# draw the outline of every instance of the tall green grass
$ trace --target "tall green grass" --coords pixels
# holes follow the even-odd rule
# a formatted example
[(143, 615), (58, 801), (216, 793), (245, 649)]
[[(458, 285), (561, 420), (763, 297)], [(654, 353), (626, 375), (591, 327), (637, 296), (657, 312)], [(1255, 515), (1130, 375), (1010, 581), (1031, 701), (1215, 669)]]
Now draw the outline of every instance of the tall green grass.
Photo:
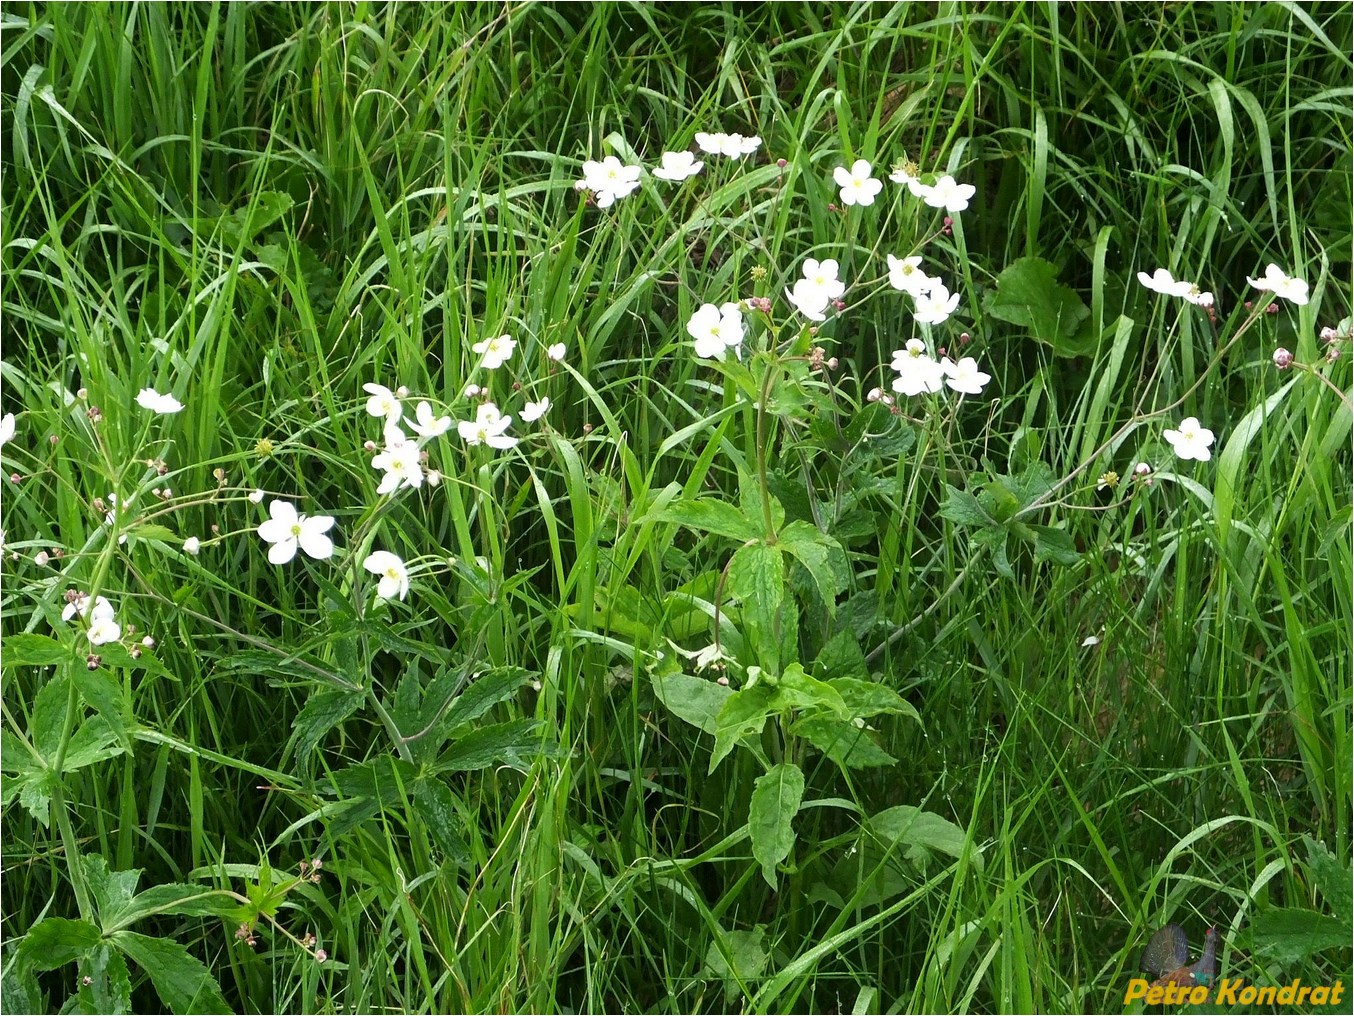
[[(1274, 347), (1319, 365), (1319, 330), (1351, 314), (1351, 15), (1346, 5), (897, 5), (29, 5), (3, 14), (3, 409), (19, 416), (4, 455), (4, 666), (3, 1003), (8, 1011), (59, 1010), (88, 974), (84, 1006), (123, 976), (132, 1007), (274, 1011), (1119, 1011), (1143, 941), (1161, 923), (1223, 931), (1223, 972), (1258, 983), (1349, 981), (1351, 620), (1349, 351), (1319, 377), (1273, 368)], [(768, 885), (744, 825), (760, 762), (742, 750), (708, 773), (712, 739), (665, 708), (654, 675), (712, 637), (719, 575), (738, 544), (673, 524), (672, 505), (698, 494), (732, 499), (760, 454), (753, 410), (692, 357), (683, 324), (699, 304), (749, 295), (759, 268), (777, 299), (804, 257), (837, 257), (854, 281), (939, 227), (890, 202), (838, 214), (832, 167), (866, 157), (882, 177), (903, 156), (977, 185), (977, 199), (926, 252), (946, 266), (991, 386), (944, 436), (864, 404), (913, 326), (903, 299), (872, 298), (827, 323), (817, 339), (839, 360), (832, 405), (781, 430), (767, 482), (786, 508), (844, 545), (851, 575), (833, 622), (805, 610), (803, 644), (849, 629), (873, 673), (920, 714), (875, 723), (895, 766), (849, 771), (812, 757), (791, 860)], [(360, 407), (373, 380), (464, 410), (466, 383), (493, 384), (500, 404), (549, 395), (548, 426), (509, 455), (441, 445), (442, 485), (382, 503), (364, 445), (380, 428)], [(1078, 556), (1064, 567), (1014, 553), (1008, 578), (944, 511), (947, 485), (976, 487), (1041, 462), (1070, 482), (1028, 521), (1062, 526)], [(200, 960), (116, 960), (107, 877), (77, 854), (141, 873), (139, 887), (190, 883), (273, 901), (252, 947), (235, 936), (241, 900), (147, 911), (132, 927)], [(680, 190), (653, 182), (602, 213), (573, 190), (582, 161), (619, 151), (651, 165), (704, 129), (760, 134), (763, 150), (743, 167), (716, 159)], [(1089, 308), (1086, 348), (1069, 357), (986, 309), (1003, 268), (1042, 257)], [(334, 561), (267, 565), (247, 492), (258, 487), (337, 520)], [(103, 591), (156, 647), (89, 673), (60, 612), (67, 587)], [(864, 833), (865, 818), (897, 806), (918, 806), (960, 832), (954, 847), (899, 859)], [(110, 727), (106, 757), (40, 783), (19, 768), (44, 737), (68, 749), (85, 707)], [(404, 605), (373, 613), (359, 561), (377, 547), (430, 566)], [(1312, 302), (1251, 320), (1247, 281), (1273, 261), (1312, 283)], [(1143, 290), (1134, 273), (1162, 266), (1219, 294), (1216, 319)], [(1174, 463), (1159, 429), (1194, 414), (1219, 434), (1211, 463)], [(474, 342), (514, 334), (523, 394), (474, 368)], [(1102, 511), (1095, 479), (1155, 463), (1155, 484)], [(90, 920), (102, 937), (69, 955), (31, 930), (55, 919)], [(442, 708), (492, 681), (503, 691), (462, 727), (437, 727)], [(94, 500), (134, 492), (132, 540), (119, 548)], [(186, 410), (152, 420), (134, 401), (143, 386), (178, 394)], [(57, 634), (65, 655), (44, 658), (31, 637)], [(319, 881), (296, 880), (299, 863), (319, 857)], [(1167, 419), (1124, 425), (1187, 396)]]

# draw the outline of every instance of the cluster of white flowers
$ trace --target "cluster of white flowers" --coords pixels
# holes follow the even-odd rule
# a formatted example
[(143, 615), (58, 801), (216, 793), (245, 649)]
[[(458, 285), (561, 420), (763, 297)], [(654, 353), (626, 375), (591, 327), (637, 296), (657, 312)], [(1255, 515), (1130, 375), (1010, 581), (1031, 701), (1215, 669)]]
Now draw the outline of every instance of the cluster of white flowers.
[(786, 297), (804, 317), (814, 321), (824, 321), (828, 305), (841, 299), (845, 292), (845, 284), (838, 278), (839, 268), (838, 262), (833, 259), (820, 260), (807, 258), (801, 268), (802, 276), (791, 288), (786, 290)]
[(905, 161), (890, 174), (890, 181), (906, 186), (910, 193), (919, 198), (928, 206), (944, 210), (949, 213), (957, 213), (967, 209), (970, 201), (976, 192), (976, 186), (969, 184), (960, 184), (950, 175), (943, 175), (934, 184), (928, 185), (921, 181), (919, 168), (913, 163)]
[[(574, 183), (575, 190), (591, 192), (599, 208), (607, 208), (639, 188), (643, 168), (637, 165), (625, 165), (615, 156), (608, 156), (600, 161), (588, 160), (583, 163), (583, 178)], [(698, 149), (707, 154), (739, 158), (754, 154), (762, 144), (761, 137), (732, 134), (697, 132), (695, 138)], [(689, 151), (664, 151), (659, 166), (651, 170), (654, 177), (668, 182), (679, 183), (702, 172), (705, 163)]]
[(733, 349), (736, 357), (740, 355), (744, 332), (741, 309), (737, 303), (727, 302), (719, 306), (707, 303), (702, 305), (687, 322), (687, 331), (695, 341), (695, 352), (698, 357), (722, 360), (727, 350)]
[(73, 590), (67, 595), (67, 604), (62, 613), (62, 619), (68, 622), (78, 616), (87, 622), (86, 635), (91, 645), (99, 645), (118, 641), (122, 634), (121, 628), (115, 619), (115, 611), (110, 601), (101, 595), (95, 597), (92, 602), (87, 594)]
[(939, 392), (944, 385), (961, 394), (979, 395), (992, 376), (979, 370), (975, 358), (965, 357), (956, 362), (946, 356), (938, 360), (931, 356), (924, 342), (915, 338), (908, 341), (903, 349), (894, 351), (891, 367), (898, 375), (890, 385), (894, 391), (907, 396)]
[(1202, 291), (1197, 284), (1181, 280), (1175, 280), (1170, 272), (1159, 267), (1150, 277), (1144, 272), (1138, 272), (1137, 277), (1141, 284), (1150, 290), (1164, 295), (1183, 298), (1195, 305), (1206, 307), (1212, 307), (1216, 299), (1211, 292)]

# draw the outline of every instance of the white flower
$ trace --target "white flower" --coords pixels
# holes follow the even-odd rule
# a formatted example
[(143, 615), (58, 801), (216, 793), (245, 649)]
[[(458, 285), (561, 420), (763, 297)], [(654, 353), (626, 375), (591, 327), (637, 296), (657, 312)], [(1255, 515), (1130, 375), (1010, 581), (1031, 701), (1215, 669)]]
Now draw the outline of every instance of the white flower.
[(703, 167), (703, 162), (695, 160), (693, 153), (686, 151), (664, 152), (661, 157), (662, 163), (661, 168), (653, 169), (653, 177), (673, 182), (679, 182), (700, 173)]
[(409, 424), (411, 428), (422, 437), (431, 439), (446, 433), (450, 428), (453, 422), (449, 415), (435, 418), (429, 402), (420, 400), (416, 408), (416, 421)]
[(324, 534), (334, 525), (335, 519), (330, 516), (301, 516), (290, 502), (275, 499), (269, 505), (270, 518), (258, 527), (257, 532), (261, 539), (272, 545), (267, 553), (269, 562), (276, 565), (287, 564), (296, 554), (298, 547), (313, 559), (328, 559), (334, 551), (333, 541)]
[(923, 188), (919, 195), (927, 205), (945, 210), (952, 213), (960, 212), (967, 209), (970, 200), (976, 192), (976, 186), (967, 184), (958, 184), (952, 176), (944, 175), (933, 185)]
[(247, 499), (256, 504), (260, 504), (265, 497), (265, 493), (262, 489), (257, 489), (250, 492)]
[(97, 618), (91, 623), (86, 633), (91, 645), (99, 645), (117, 641), (121, 638), (121, 627), (110, 617), (108, 618)]
[(1081, 647), (1092, 647), (1098, 645), (1101, 640), (1098, 635), (1089, 635), (1081, 642)]
[(377, 592), (378, 597), (389, 600), (397, 597), (403, 601), (409, 589), (409, 577), (407, 569), (401, 558), (391, 552), (383, 551), (375, 551), (364, 559), (363, 566), (367, 571), (380, 576)]
[(398, 423), (393, 423), (387, 422), (383, 428), (383, 444), (388, 449), (397, 448), (408, 443), (408, 438), (401, 428)]
[(1277, 296), (1302, 306), (1308, 303), (1309, 286), (1306, 281), (1290, 277), (1276, 264), (1271, 263), (1267, 266), (1265, 276), (1258, 280), (1247, 277), (1248, 283), (1259, 290), (1272, 292)]
[(1177, 430), (1168, 429), (1163, 431), (1163, 436), (1171, 445), (1177, 457), (1181, 459), (1193, 459), (1207, 462), (1211, 457), (1210, 447), (1214, 440), (1213, 431), (1202, 427), (1199, 420), (1193, 416), (1183, 420)]
[(785, 290), (787, 298), (803, 316), (814, 321), (824, 321), (826, 317), (826, 310), (832, 299), (826, 290), (807, 279), (800, 279), (795, 284), (794, 288)]
[(944, 373), (940, 364), (928, 355), (924, 342), (918, 339), (912, 339), (907, 342), (904, 350), (895, 351), (891, 367), (900, 374), (892, 383), (891, 387), (896, 392), (909, 396), (915, 396), (924, 392), (934, 393), (940, 390), (944, 383)]
[(400, 420), (402, 413), (402, 408), (396, 393), (381, 385), (373, 383), (365, 383), (362, 389), (370, 395), (366, 403), (366, 412), (373, 417), (384, 417), (387, 422), (393, 423)]
[(900, 259), (889, 253), (887, 260), (889, 271), (888, 277), (890, 285), (896, 289), (918, 297), (929, 291), (940, 280), (932, 277), (920, 270), (921, 256), (916, 256)]
[(826, 259), (821, 262), (812, 258), (807, 258), (802, 267), (803, 278), (824, 292), (829, 300), (840, 298), (845, 293), (845, 284), (838, 279), (839, 265), (835, 259)]
[(833, 178), (840, 189), (839, 196), (842, 203), (847, 206), (858, 205), (865, 206), (872, 205), (876, 197), (882, 189), (882, 182), (871, 178), (871, 163), (863, 159), (857, 159), (849, 169), (839, 166), (834, 171)]
[(426, 472), (425, 479), (430, 488), (434, 488), (440, 485), (442, 478), (442, 474), (437, 470), (431, 469)]
[(726, 302), (718, 307), (709, 303), (701, 305), (687, 322), (687, 332), (695, 341), (695, 352), (698, 357), (722, 360), (726, 350), (733, 349), (737, 355), (744, 337), (744, 330), (741, 311), (736, 303)]
[(546, 351), (546, 355), (548, 359), (554, 362), (559, 362), (563, 360), (566, 354), (566, 349), (565, 344), (560, 341), (549, 346)]
[(186, 538), (183, 542), (182, 548), (185, 553), (196, 557), (200, 552), (200, 539), (195, 536)]
[(1141, 271), (1136, 274), (1140, 283), (1148, 289), (1161, 294), (1176, 297), (1185, 297), (1190, 291), (1192, 284), (1187, 282), (1175, 280), (1170, 272), (1163, 268), (1157, 268), (1151, 277)]
[(138, 394), (137, 401), (140, 406), (157, 414), (172, 414), (180, 411), (185, 407), (171, 394), (161, 394), (150, 388), (144, 388)]
[(115, 614), (114, 608), (104, 596), (100, 595), (95, 598), (92, 611), (90, 609), (90, 597), (84, 593), (77, 593), (74, 601), (67, 604), (62, 613), (62, 620), (69, 621), (77, 615), (84, 617), (88, 616), (92, 620), (110, 620), (114, 618)]
[(728, 135), (703, 132), (696, 132), (695, 140), (699, 148), (707, 154), (722, 154), (723, 142)]
[(941, 361), (941, 367), (946, 375), (946, 384), (953, 390), (964, 394), (979, 395), (986, 384), (991, 380), (991, 376), (979, 370), (973, 357), (963, 357), (955, 364), (947, 357)]
[(475, 398), (485, 391), (481, 386), (472, 383), (467, 385), (463, 394), (465, 398), (470, 399)]
[(524, 422), (533, 422), (545, 415), (549, 410), (551, 403), (549, 398), (545, 397), (538, 402), (526, 402), (521, 412), (521, 417)]
[(607, 156), (600, 162), (588, 160), (583, 165), (585, 187), (595, 193), (599, 209), (609, 207), (618, 199), (628, 195), (638, 188), (641, 171), (640, 166), (624, 166), (616, 156)]
[(388, 446), (386, 450), (376, 455), (372, 461), (372, 468), (384, 471), (385, 475), (377, 489), (377, 494), (382, 495), (394, 492), (402, 486), (417, 488), (424, 482), (419, 448), (414, 444), (409, 442), (404, 443)]
[(944, 285), (937, 280), (927, 292), (915, 298), (914, 318), (920, 323), (931, 324), (942, 324), (958, 306), (959, 297), (957, 293), (952, 295)]
[(763, 140), (757, 136), (745, 136), (736, 133), (732, 134), (697, 132), (695, 138), (698, 147), (707, 154), (722, 155), (735, 158), (753, 154), (760, 146)]
[(890, 174), (889, 179), (893, 182), (904, 185), (917, 196), (921, 197), (920, 181), (918, 177), (919, 170), (916, 164), (905, 160)]
[(506, 362), (512, 355), (515, 349), (516, 341), (506, 334), (498, 336), (472, 344), (472, 352), (483, 356), (482, 366), (486, 369), (496, 369)]
[(459, 421), (457, 425), (460, 436), (471, 446), (486, 444), (495, 449), (508, 449), (518, 443), (518, 439), (507, 436), (505, 432), (512, 419), (511, 415), (501, 415), (494, 403), (486, 402), (477, 407), (476, 419), (472, 421)]
[(4, 415), (0, 420), (0, 446), (6, 443), (13, 438), (16, 428), (15, 415), (11, 412)]

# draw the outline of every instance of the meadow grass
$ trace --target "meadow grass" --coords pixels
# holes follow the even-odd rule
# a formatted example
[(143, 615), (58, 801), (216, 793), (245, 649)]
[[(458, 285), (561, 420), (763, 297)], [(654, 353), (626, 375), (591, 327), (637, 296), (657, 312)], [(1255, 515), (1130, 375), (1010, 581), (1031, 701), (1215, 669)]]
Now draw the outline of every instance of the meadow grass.
[[(868, 5), (10, 5), (3, 14), (3, 403), (17, 425), (4, 449), (3, 996), (4, 1011), (471, 1012), (1116, 1012), (1149, 933), (1167, 922), (1222, 931), (1221, 973), (1258, 984), (1351, 982), (1351, 487), (1349, 330), (1351, 267), (1351, 14), (1347, 4), (1014, 5), (901, 3)], [(514, 419), (515, 449), (468, 446), (452, 432), (426, 446), (441, 483), (378, 496), (366, 383), (400, 387), (460, 421), (474, 417), (477, 383)], [(652, 178), (607, 209), (574, 189), (586, 159), (655, 165), (704, 130), (760, 135), (761, 149), (676, 186)], [(980, 396), (872, 403), (895, 350), (917, 334), (957, 355), (960, 332), (991, 381)], [(841, 208), (832, 170), (863, 157), (881, 179), (902, 158), (977, 187), (951, 225), (890, 181), (874, 206)], [(743, 361), (696, 358), (685, 326), (698, 307), (768, 296), (784, 333), (751, 324)], [(333, 558), (270, 565), (257, 531), (275, 497), (335, 520)], [(961, 298), (951, 321), (921, 330), (883, 260), (918, 252)], [(783, 298), (807, 257), (840, 261), (846, 306), (809, 335)], [(865, 676), (887, 696), (858, 746), (821, 752), (840, 675)], [(770, 696), (764, 723), (732, 727), (714, 715), (726, 692), (693, 655), (714, 642), (737, 694)], [(70, 588), (113, 602), (123, 637), (98, 647), (61, 615)], [(379, 603), (363, 559), (392, 551), (414, 570), (408, 598)], [(1218, 295), (1211, 311), (1149, 292), (1135, 276), (1162, 267)], [(1162, 433), (1191, 415), (1217, 434), (1209, 461), (1178, 460)], [(1311, 285), (1308, 303), (1276, 302), (1246, 283), (1273, 262)], [(1010, 266), (1047, 272), (1024, 325), (1003, 309)], [(508, 365), (487, 371), (473, 346), (506, 332), (519, 343)], [(178, 396), (182, 412), (155, 416), (136, 403), (144, 387)], [(547, 396), (549, 412), (528, 425), (521, 404)]]

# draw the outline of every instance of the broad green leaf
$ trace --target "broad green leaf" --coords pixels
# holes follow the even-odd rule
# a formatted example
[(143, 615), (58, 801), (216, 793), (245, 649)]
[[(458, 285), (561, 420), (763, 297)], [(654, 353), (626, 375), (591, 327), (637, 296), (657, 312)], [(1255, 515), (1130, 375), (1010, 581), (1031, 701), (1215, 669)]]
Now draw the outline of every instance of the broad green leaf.
[(984, 510), (976, 497), (967, 491), (946, 484), (946, 498), (939, 509), (940, 515), (960, 527), (992, 527), (996, 522)]
[(122, 953), (108, 943), (103, 943), (85, 956), (79, 966), (80, 981), (79, 994), (83, 1012), (97, 1013), (115, 1016), (131, 1012), (131, 985), (129, 971)]
[(41, 1011), (39, 1000), (40, 994), (37, 981), (32, 972), (21, 964), (16, 963), (8, 966), (0, 977), (0, 995), (6, 1013), (36, 1013)]
[(763, 535), (759, 523), (748, 518), (742, 510), (726, 502), (710, 498), (683, 501), (667, 507), (657, 514), (658, 521), (677, 523), (699, 532), (721, 535), (740, 541), (755, 540)]
[(712, 772), (742, 737), (761, 732), (766, 718), (772, 711), (771, 702), (774, 690), (764, 683), (759, 683), (749, 688), (745, 688), (732, 693), (721, 708), (716, 720), (715, 744), (708, 771)]
[(791, 709), (807, 712), (829, 711), (848, 719), (846, 703), (833, 685), (809, 676), (800, 664), (794, 663), (786, 667), (777, 684), (772, 701), (772, 707), (779, 711)]
[(519, 691), (532, 676), (531, 672), (519, 667), (504, 667), (494, 669), (473, 679), (464, 692), (458, 696), (447, 710), (442, 722), (444, 729), (453, 730), (480, 719), (496, 705), (509, 699)]
[(1090, 310), (1076, 292), (1058, 282), (1056, 266), (1042, 258), (1026, 257), (1013, 262), (998, 276), (996, 287), (985, 296), (984, 307), (989, 315), (1000, 320), (1025, 327), (1036, 340), (1049, 345), (1058, 356), (1082, 356), (1096, 348), (1096, 336), (1079, 334), (1080, 325), (1089, 317)]
[(715, 682), (678, 672), (662, 675), (656, 671), (650, 676), (657, 698), (678, 717), (712, 735), (716, 733), (717, 717), (725, 703), (734, 692), (728, 687)]
[(146, 936), (122, 930), (112, 939), (119, 949), (148, 975), (157, 994), (168, 1010), (176, 1014), (220, 1013), (231, 1012), (216, 981), (203, 963), (190, 954), (183, 946), (171, 940)]
[(728, 569), (728, 592), (741, 603), (745, 630), (749, 629), (759, 659), (764, 666), (775, 669), (778, 647), (776, 619), (786, 592), (784, 559), (778, 548), (756, 541), (744, 546), (735, 552)]
[(808, 717), (794, 724), (793, 733), (806, 739), (842, 768), (866, 768), (893, 765), (897, 760), (879, 747), (865, 730), (848, 721), (829, 717)]
[(44, 635), (28, 633), (16, 633), (5, 638), (4, 643), (3, 661), (5, 668), (45, 666), (62, 663), (72, 657), (72, 650), (50, 637)]
[(1014, 579), (1014, 572), (1009, 562), (1007, 545), (1009, 536), (1008, 530), (1004, 528), (990, 528), (979, 530), (971, 534), (970, 539), (974, 547), (988, 547), (992, 552), (994, 569), (1001, 576), (1008, 579)]
[(779, 547), (799, 561), (805, 568), (815, 583), (831, 615), (835, 610), (836, 598), (846, 587), (846, 578), (833, 567), (833, 552), (841, 553), (840, 547), (833, 538), (824, 534), (808, 522), (797, 520), (785, 526), (778, 534)]
[[(763, 507), (763, 493), (758, 479), (752, 473), (739, 469), (739, 505), (746, 519), (756, 527), (757, 532), (754, 538), (766, 538), (771, 534), (766, 531)], [(771, 522), (777, 532), (784, 526), (785, 509), (773, 494), (768, 493)], [(755, 400), (761, 393), (754, 393), (751, 397)]]
[(841, 697), (845, 704), (848, 716), (852, 718), (866, 718), (883, 713), (902, 714), (920, 722), (920, 717), (915, 708), (892, 689), (873, 681), (848, 678), (838, 678), (829, 682)]
[(419, 781), (414, 801), (414, 810), (421, 824), (427, 831), (433, 843), (446, 859), (457, 865), (468, 865), (471, 860), (470, 850), (459, 830), (465, 825), (462, 816), (456, 805), (455, 796), (449, 787), (434, 776)]
[(534, 760), (551, 748), (542, 741), (539, 721), (524, 719), (479, 728), (454, 741), (439, 758), (435, 767), (436, 772), (473, 771), (504, 764), (523, 772), (529, 770)]
[(776, 866), (789, 855), (795, 840), (792, 822), (800, 807), (805, 783), (802, 771), (795, 764), (781, 763), (756, 780), (749, 807), (749, 830), (753, 855), (761, 866), (764, 878), (773, 889), (777, 887)]
[(50, 816), (50, 801), (56, 775), (46, 768), (35, 768), (27, 771), (15, 780), (18, 784), (18, 798), (21, 805), (32, 814), (37, 821), (46, 828), (49, 824)]
[(1340, 860), (1321, 843), (1308, 836), (1303, 836), (1308, 852), (1308, 865), (1313, 883), (1322, 897), (1338, 917), (1347, 927), (1354, 923), (1354, 877), (1349, 863)]
[(1003, 523), (1013, 517), (1020, 506), (1017, 496), (997, 478), (984, 485), (976, 498), (983, 511), (995, 521)]
[(1074, 565), (1081, 559), (1072, 536), (1064, 530), (1042, 525), (1030, 525), (1030, 529), (1035, 533), (1035, 542), (1034, 551), (1036, 561), (1047, 561), (1066, 566)]
[(882, 811), (868, 820), (867, 829), (886, 847), (892, 846), (919, 868), (924, 868), (931, 854), (940, 853), (959, 858), (965, 850), (966, 836), (963, 829), (937, 814), (908, 805), (901, 805)]
[(719, 931), (718, 936), (707, 948), (702, 976), (725, 982), (725, 1000), (732, 1001), (740, 992), (740, 987), (756, 981), (764, 975), (769, 958), (765, 944), (765, 930), (761, 925), (750, 931)]
[(1285, 970), (1304, 964), (1314, 956), (1329, 949), (1349, 950), (1350, 944), (1350, 929), (1346, 923), (1336, 918), (1306, 909), (1293, 907), (1275, 908), (1256, 911), (1252, 916), (1250, 929), (1253, 943), (1253, 950), (1257, 957), (1273, 961)]
[(238, 902), (227, 891), (204, 885), (168, 883), (151, 887), (136, 895), (113, 911), (100, 912), (101, 922), (107, 932), (121, 930), (149, 916), (165, 914), (205, 917), (228, 915), (238, 906)]
[(109, 729), (125, 749), (131, 750), (130, 730), (136, 726), (130, 706), (124, 698), (120, 684), (103, 668), (93, 671), (78, 666), (71, 669), (70, 676), (84, 702), (94, 709), (107, 724)]
[(364, 693), (339, 690), (329, 690), (312, 694), (293, 722), (291, 741), (291, 750), (296, 768), (309, 772), (309, 755), (327, 734), (360, 708), (365, 698)]
[(859, 640), (851, 630), (843, 630), (837, 632), (820, 650), (812, 665), (812, 672), (821, 679), (828, 680), (839, 678), (868, 679), (868, 667)]
[(126, 751), (116, 734), (102, 715), (95, 715), (84, 720), (73, 734), (62, 762), (62, 772), (71, 772), (122, 754)]
[(69, 680), (63, 673), (50, 679), (39, 691), (34, 701), (29, 737), (41, 756), (50, 763), (57, 751), (66, 719), (68, 697), (70, 685)]
[(100, 930), (88, 921), (50, 917), (42, 919), (30, 928), (19, 945), (18, 955), (19, 963), (32, 970), (53, 970), (73, 961), (98, 945), (101, 939)]
[(97, 854), (83, 854), (82, 861), (85, 878), (94, 899), (95, 908), (106, 930), (115, 918), (126, 911), (136, 891), (136, 886), (144, 869), (111, 870), (106, 858)]

